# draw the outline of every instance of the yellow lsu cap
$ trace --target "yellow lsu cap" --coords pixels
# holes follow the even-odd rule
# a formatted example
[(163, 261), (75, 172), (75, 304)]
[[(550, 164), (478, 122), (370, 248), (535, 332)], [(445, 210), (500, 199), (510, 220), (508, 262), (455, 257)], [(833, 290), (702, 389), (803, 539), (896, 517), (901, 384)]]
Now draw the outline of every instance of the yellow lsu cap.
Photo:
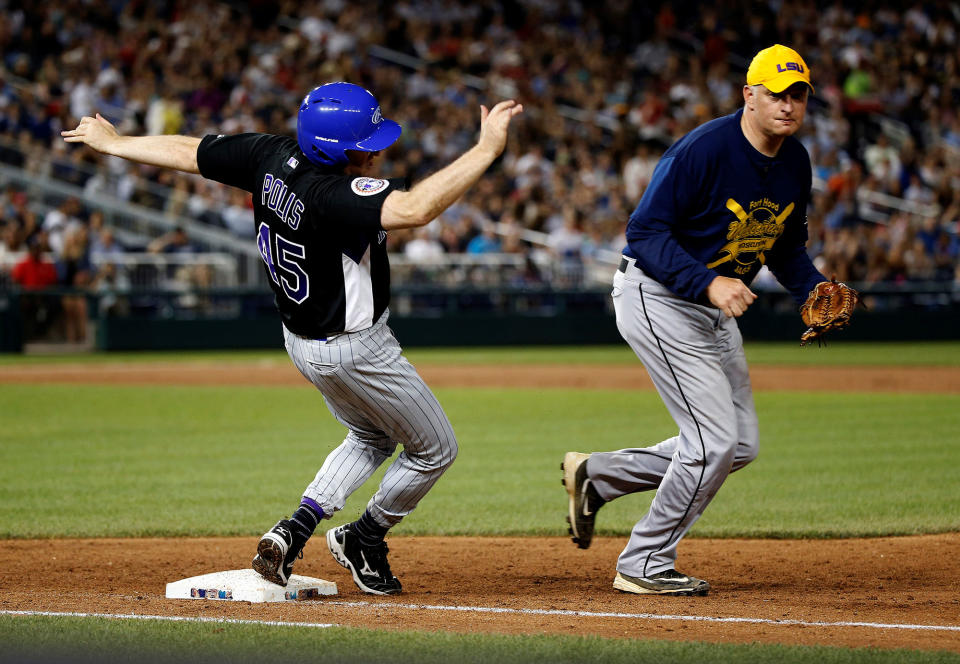
[(779, 44), (775, 45), (758, 52), (751, 62), (747, 72), (746, 80), (748, 85), (762, 84), (772, 92), (779, 93), (798, 82), (802, 82), (808, 85), (813, 93), (814, 89), (810, 81), (810, 71), (806, 64), (797, 52), (790, 48)]

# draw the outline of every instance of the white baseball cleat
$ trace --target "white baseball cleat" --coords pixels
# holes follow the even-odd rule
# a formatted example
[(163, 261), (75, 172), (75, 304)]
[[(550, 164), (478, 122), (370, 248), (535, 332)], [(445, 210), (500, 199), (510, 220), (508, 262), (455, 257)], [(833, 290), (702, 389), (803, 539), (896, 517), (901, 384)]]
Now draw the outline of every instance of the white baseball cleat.
[(710, 584), (703, 580), (687, 576), (672, 569), (643, 578), (629, 576), (618, 572), (613, 582), (613, 587), (619, 591), (640, 594), (650, 594), (688, 596), (694, 595), (701, 596), (706, 595), (710, 588)]

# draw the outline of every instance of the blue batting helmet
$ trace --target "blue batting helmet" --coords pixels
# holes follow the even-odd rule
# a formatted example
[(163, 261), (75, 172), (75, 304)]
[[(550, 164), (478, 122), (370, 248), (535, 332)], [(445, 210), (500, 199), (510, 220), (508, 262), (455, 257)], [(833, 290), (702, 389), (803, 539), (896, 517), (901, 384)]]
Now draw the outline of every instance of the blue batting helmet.
[(394, 143), (401, 134), (402, 128), (396, 122), (382, 118), (379, 103), (369, 91), (357, 85), (345, 82), (336, 82), (319, 86), (308, 93), (304, 98), (299, 109), (297, 125), (297, 141), (304, 154), (314, 163), (324, 166), (344, 166), (349, 162), (345, 150), (374, 152), (382, 150)]

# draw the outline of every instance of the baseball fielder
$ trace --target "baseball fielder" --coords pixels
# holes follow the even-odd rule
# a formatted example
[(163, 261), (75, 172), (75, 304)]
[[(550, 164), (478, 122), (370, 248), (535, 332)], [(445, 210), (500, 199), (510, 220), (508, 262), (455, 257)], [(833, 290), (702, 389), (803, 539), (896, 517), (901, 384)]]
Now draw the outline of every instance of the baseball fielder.
[(619, 591), (642, 594), (705, 595), (710, 584), (675, 570), (677, 544), (704, 511), (730, 472), (745, 467), (758, 454), (758, 425), (741, 337), (736, 320), (757, 298), (748, 286), (764, 263), (800, 303), (815, 284), (825, 280), (806, 255), (806, 208), (811, 185), (811, 164), (805, 149), (793, 135), (803, 123), (810, 84), (810, 71), (797, 52), (780, 44), (760, 51), (751, 62), (743, 89), (744, 107), (735, 113), (704, 124), (677, 141), (662, 157), (626, 231), (627, 246), (614, 278), (612, 295), (618, 329), (643, 363), (679, 430), (677, 435), (650, 447), (591, 454), (566, 453), (563, 463), (571, 532), (580, 549), (590, 546), (597, 510), (608, 501), (636, 491), (656, 490), (649, 512), (636, 524), (619, 559), (613, 586)]
[(101, 116), (83, 118), (76, 129), (62, 132), (66, 142), (82, 142), (100, 152), (139, 162), (194, 173), (252, 193), (259, 250), (281, 319), (286, 350), (301, 373), (318, 388), (333, 416), (349, 430), (343, 443), (329, 454), (292, 516), (278, 523), (261, 537), (251, 566), (266, 579), (285, 586), (303, 547), (321, 520), (343, 508), (346, 499), (400, 446), (404, 449), (387, 469), (379, 487), (360, 519), (328, 531), (325, 540), (335, 560), (350, 571), (359, 589), (372, 594), (399, 594), (402, 583), (391, 573), (384, 538), (389, 529), (410, 513), (456, 457), (458, 448), (454, 432), (440, 404), (409, 362), (388, 326), (389, 270), (385, 241), (388, 230), (425, 226), (468, 190), (504, 150), (509, 123), (523, 108), (513, 101), (502, 101), (489, 110), (481, 105), (479, 142), (452, 163), (405, 192), (402, 180), (377, 178), (372, 174), (378, 153), (398, 140), (402, 127), (384, 118), (373, 94), (356, 85), (339, 81), (317, 87), (304, 97), (299, 108), (296, 139), (269, 134), (128, 137), (122, 136)]

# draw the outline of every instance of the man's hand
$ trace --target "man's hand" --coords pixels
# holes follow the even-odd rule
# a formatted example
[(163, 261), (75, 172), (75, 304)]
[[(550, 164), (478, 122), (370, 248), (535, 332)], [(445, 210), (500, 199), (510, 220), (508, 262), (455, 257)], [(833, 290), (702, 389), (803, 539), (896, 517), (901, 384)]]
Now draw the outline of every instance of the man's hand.
[(493, 158), (497, 157), (505, 150), (507, 133), (511, 119), (523, 111), (523, 106), (512, 100), (507, 100), (496, 104), (491, 110), (481, 104), (481, 135), (477, 145), (492, 154)]
[(114, 126), (97, 112), (96, 117), (83, 117), (75, 130), (60, 131), (65, 141), (69, 143), (83, 143), (100, 153), (111, 154), (110, 149), (120, 135)]
[(712, 304), (717, 307), (728, 317), (738, 317), (744, 313), (757, 297), (740, 279), (718, 276), (710, 284), (706, 290), (707, 297)]
[(504, 150), (511, 118), (523, 112), (523, 107), (511, 99), (497, 104), (491, 109), (481, 105), (481, 130), (478, 142), (455, 161), (417, 184), (409, 191), (396, 190), (388, 194), (381, 209), (381, 225), (384, 230), (391, 230), (424, 226), (448, 208), (476, 182)]

